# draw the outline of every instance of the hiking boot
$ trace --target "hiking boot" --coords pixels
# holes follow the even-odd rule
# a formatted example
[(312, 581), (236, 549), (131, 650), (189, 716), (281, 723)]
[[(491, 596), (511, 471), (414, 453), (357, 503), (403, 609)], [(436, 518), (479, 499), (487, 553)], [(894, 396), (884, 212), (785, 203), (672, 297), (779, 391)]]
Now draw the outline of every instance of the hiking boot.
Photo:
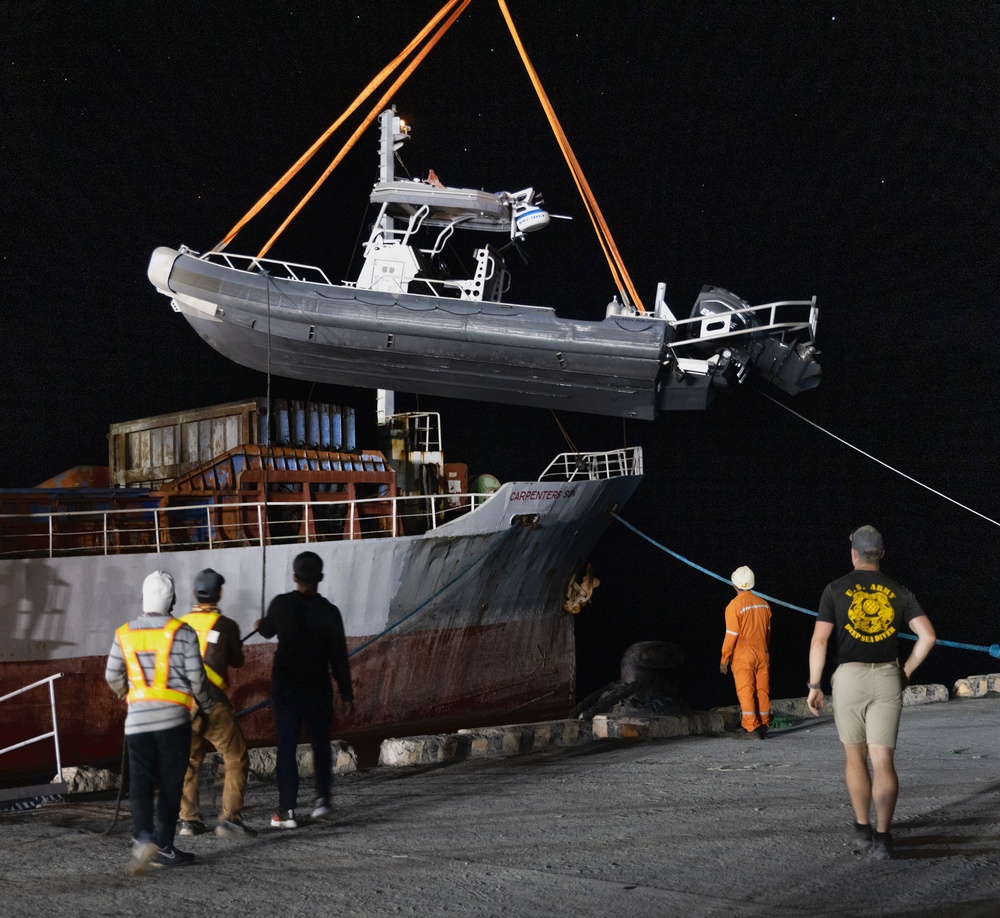
[(158, 851), (157, 846), (151, 841), (144, 842), (134, 841), (132, 848), (132, 858), (127, 867), (127, 871), (132, 875), (141, 875), (147, 872), (151, 861)]
[(287, 829), (294, 829), (298, 827), (294, 810), (277, 811), (272, 817), (270, 824), (272, 828)]
[(893, 859), (894, 855), (893, 850), (893, 840), (890, 832), (881, 833), (873, 830), (872, 837), (871, 853), (875, 859), (884, 860)]
[(249, 837), (254, 837), (258, 834), (257, 831), (246, 826), (240, 821), (220, 820), (215, 830), (215, 835), (224, 838)]
[(157, 849), (149, 863), (151, 867), (158, 868), (169, 868), (187, 866), (193, 864), (195, 860), (195, 854), (181, 851), (172, 845), (168, 845)]
[(332, 807), (330, 806), (329, 799), (324, 797), (320, 797), (315, 800), (314, 808), (311, 815), (313, 819), (320, 819), (328, 817), (332, 812)]
[(178, 831), (178, 835), (184, 837), (192, 837), (207, 833), (209, 829), (201, 820), (185, 820), (180, 822), (180, 826)]

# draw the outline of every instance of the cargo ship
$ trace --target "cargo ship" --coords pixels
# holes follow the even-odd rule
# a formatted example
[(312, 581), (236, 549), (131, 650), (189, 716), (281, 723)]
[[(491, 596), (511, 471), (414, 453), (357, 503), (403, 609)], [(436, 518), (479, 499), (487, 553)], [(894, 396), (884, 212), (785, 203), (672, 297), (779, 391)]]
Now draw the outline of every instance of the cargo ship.
[(292, 588), (291, 559), (307, 546), (325, 561), (323, 591), (344, 613), (356, 693), (353, 719), (338, 724), (338, 732), (365, 756), (384, 738), (466, 726), (564, 716), (576, 701), (573, 614), (588, 597), (587, 557), (616, 510), (623, 506), (642, 479), (642, 449), (560, 455), (538, 476), (501, 484), (488, 475), (469, 482), (465, 465), (444, 462), (439, 415), (417, 412), (385, 418), (386, 451), (356, 449), (354, 411), (331, 405), (268, 402), (262, 398), (111, 425), (108, 468), (76, 469), (37, 488), (0, 491), (0, 706), (0, 785), (56, 771), (55, 729), (62, 766), (118, 762), (125, 706), (105, 686), (104, 669), (115, 627), (139, 613), (142, 581), (151, 570), (164, 569), (176, 578), (178, 615), (190, 609), (195, 573), (210, 566), (226, 578), (221, 606), (245, 634), (246, 665), (232, 674), (232, 697), (251, 745), (272, 745), (274, 733), (268, 698), (273, 645), (251, 632), (271, 597)]

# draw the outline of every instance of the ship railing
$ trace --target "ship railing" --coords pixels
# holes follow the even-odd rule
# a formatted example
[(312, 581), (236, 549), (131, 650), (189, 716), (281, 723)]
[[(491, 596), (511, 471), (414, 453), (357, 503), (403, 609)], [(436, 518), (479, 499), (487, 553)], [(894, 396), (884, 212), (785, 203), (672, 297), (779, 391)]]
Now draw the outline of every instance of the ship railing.
[(479, 493), (449, 493), (428, 495), (342, 499), (330, 493), (324, 499), (299, 501), (284, 497), (266, 502), (204, 502), (164, 507), (0, 515), (0, 557), (62, 557), (86, 555), (110, 555), (349, 540), (422, 534), (482, 505), (492, 495)]
[[(668, 323), (682, 334), (669, 344), (672, 349), (727, 338), (735, 338), (776, 332), (781, 334), (809, 330), (811, 340), (815, 340), (818, 320), (818, 310), (815, 296), (810, 300), (789, 300), (698, 316)], [(758, 323), (748, 327), (732, 328), (732, 317), (745, 316), (753, 319)]]
[(52, 727), (50, 731), (42, 733), (1, 749), (0, 756), (44, 740), (52, 739), (54, 743), (56, 764), (56, 783), (35, 787), (22, 787), (0, 790), (0, 800), (21, 799), (42, 794), (62, 794), (66, 789), (63, 779), (54, 688), (54, 681), (62, 677), (63, 673), (56, 673), (0, 697), (0, 704), (23, 693), (47, 684), (48, 688)]
[(603, 480), (620, 477), (643, 475), (642, 448), (637, 446), (604, 452), (570, 453), (562, 453), (554, 459), (540, 476), (540, 480), (576, 481), (581, 480)]
[(330, 280), (320, 267), (219, 251), (209, 252), (202, 255), (189, 251), (188, 253), (206, 262), (220, 264), (233, 269), (251, 273), (262, 274), (278, 279), (332, 285)]

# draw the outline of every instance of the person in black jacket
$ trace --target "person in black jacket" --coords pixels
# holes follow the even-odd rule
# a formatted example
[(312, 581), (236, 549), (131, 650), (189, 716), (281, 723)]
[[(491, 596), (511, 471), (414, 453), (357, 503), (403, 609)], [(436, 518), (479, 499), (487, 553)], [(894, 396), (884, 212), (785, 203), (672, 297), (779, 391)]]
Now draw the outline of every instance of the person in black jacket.
[(270, 603), (265, 616), (257, 625), (260, 635), (265, 638), (278, 637), (278, 643), (273, 662), (271, 696), (277, 735), (276, 775), (279, 793), (279, 808), (270, 821), (273, 828), (294, 829), (298, 824), (295, 817), (299, 779), (296, 758), (296, 748), (300, 729), (304, 725), (313, 750), (316, 788), (316, 796), (312, 818), (329, 816), (332, 775), (331, 732), (333, 715), (333, 691), (331, 676), (336, 680), (347, 717), (352, 713), (353, 692), (343, 622), (339, 609), (318, 593), (318, 585), (323, 579), (323, 562), (315, 552), (307, 551), (297, 555), (293, 561), (294, 591), (278, 595)]

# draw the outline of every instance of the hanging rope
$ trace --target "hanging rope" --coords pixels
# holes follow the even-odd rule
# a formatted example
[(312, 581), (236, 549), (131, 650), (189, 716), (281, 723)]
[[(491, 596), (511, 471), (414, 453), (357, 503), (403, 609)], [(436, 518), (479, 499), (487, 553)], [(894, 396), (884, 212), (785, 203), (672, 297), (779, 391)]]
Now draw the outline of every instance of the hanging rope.
[[(730, 585), (730, 580), (701, 566), (661, 544), (612, 511), (611, 516), (624, 526), (662, 551), (685, 564), (719, 581)], [(958, 649), (982, 652), (987, 653), (996, 658), (1000, 658), (1000, 644), (995, 644), (988, 646), (948, 641), (939, 639), (936, 646), (946, 646)], [(789, 603), (763, 593), (756, 593), (769, 602), (792, 610), (801, 612), (816, 618), (817, 612)], [(898, 632), (900, 637), (910, 640), (917, 640), (916, 636), (902, 632)]]

